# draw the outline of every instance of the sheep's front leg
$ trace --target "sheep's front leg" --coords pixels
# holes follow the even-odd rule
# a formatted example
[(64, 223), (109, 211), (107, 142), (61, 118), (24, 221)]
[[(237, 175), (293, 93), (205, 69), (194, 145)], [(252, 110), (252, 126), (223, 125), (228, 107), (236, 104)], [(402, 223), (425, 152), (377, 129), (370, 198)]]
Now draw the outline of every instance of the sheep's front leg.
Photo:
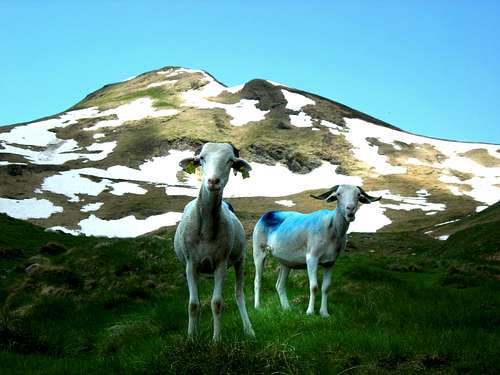
[(309, 304), (306, 313), (309, 315), (315, 314), (314, 313), (315, 295), (317, 291), (318, 287), (317, 278), (317, 274), (318, 258), (310, 254), (307, 254), (306, 259), (307, 269), (309, 281), (310, 291), (310, 295)]
[(235, 288), (235, 296), (240, 315), (242, 320), (245, 334), (255, 338), (255, 333), (250, 322), (247, 311), (246, 306), (243, 287), (244, 277), (244, 261), (241, 261), (234, 264), (236, 277)]
[(227, 262), (220, 262), (215, 270), (214, 275), (214, 287), (213, 294), (211, 302), (211, 306), (213, 317), (213, 341), (216, 342), (220, 341), (220, 321), (222, 306), (222, 294), (223, 284), (226, 276), (227, 270)]
[(188, 314), (189, 318), (188, 329), (188, 336), (191, 340), (198, 332), (200, 310), (200, 306), (198, 294), (197, 281), (197, 275), (195, 270), (194, 270), (192, 262), (188, 261), (186, 265), (186, 274), (189, 292), (189, 297)]
[(283, 309), (289, 309), (290, 307), (286, 292), (286, 283), (290, 270), (290, 268), (286, 266), (281, 264), (278, 279), (276, 285), (276, 289), (278, 293), (281, 305)]
[(327, 307), (327, 292), (329, 287), (331, 283), (331, 278), (333, 266), (325, 268), (323, 277), (322, 286), (322, 297), (321, 302), (320, 315), (324, 317), (328, 317), (329, 315)]

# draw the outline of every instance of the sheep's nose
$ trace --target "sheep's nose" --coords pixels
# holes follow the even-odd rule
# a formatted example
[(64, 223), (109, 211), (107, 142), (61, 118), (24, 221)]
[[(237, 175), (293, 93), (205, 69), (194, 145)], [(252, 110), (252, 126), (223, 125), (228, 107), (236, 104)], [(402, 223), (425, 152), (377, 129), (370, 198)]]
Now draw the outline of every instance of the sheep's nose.
[(354, 211), (354, 207), (355, 208), (353, 204), (348, 204), (347, 206), (346, 204), (346, 209), (349, 213), (350, 212)]
[(207, 182), (208, 182), (208, 186), (210, 187), (214, 187), (220, 183), (220, 178), (209, 178)]

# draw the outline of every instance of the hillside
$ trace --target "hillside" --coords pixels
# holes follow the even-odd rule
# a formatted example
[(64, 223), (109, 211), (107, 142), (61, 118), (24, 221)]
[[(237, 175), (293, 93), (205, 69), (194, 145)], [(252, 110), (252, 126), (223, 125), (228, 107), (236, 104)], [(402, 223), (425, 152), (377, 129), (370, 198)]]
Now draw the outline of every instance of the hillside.
[[(372, 194), (382, 194), (382, 201), (362, 207), (350, 229), (354, 232), (388, 232), (412, 230), (431, 231), (436, 224), (463, 218), (500, 200), (500, 145), (455, 142), (414, 135), (334, 101), (271, 81), (256, 79), (239, 86), (228, 88), (204, 71), (173, 67), (166, 67), (99, 89), (65, 112), (33, 122), (0, 128), (0, 212), (49, 228), (74, 233), (115, 237), (136, 236), (176, 224), (186, 203), (198, 193), (199, 176), (185, 175), (178, 166), (179, 160), (194, 153), (205, 141), (229, 141), (240, 149), (242, 156), (251, 162), (253, 170), (249, 179), (232, 176), (224, 194), (235, 206), (247, 229), (251, 229), (259, 215), (271, 209), (290, 209), (308, 211), (325, 207), (322, 203), (309, 199), (309, 193), (343, 183), (358, 184)], [(452, 232), (435, 234), (444, 237)]]
[(167, 374), (192, 373), (218, 374), (327, 373), (353, 372), (358, 374), (427, 373), (467, 373), (498, 374), (500, 298), (499, 288), (498, 231), (474, 243), (483, 251), (470, 258), (454, 253), (447, 243), (413, 232), (351, 234), (350, 252), (342, 253), (335, 267), (329, 301), (331, 317), (306, 316), (308, 293), (306, 271), (293, 271), (290, 277), (288, 290), (292, 307), (290, 311), (281, 311), (274, 287), (277, 265), (271, 258), (265, 268), (262, 294), (263, 309), (255, 310), (252, 306), (253, 265), (248, 261), (245, 283), (249, 314), (257, 335), (256, 341), (244, 337), (231, 286), (234, 282), (234, 272), (230, 270), (224, 293), (222, 345), (211, 345), (210, 297), (213, 280), (202, 277), (200, 284), (202, 311), (200, 340), (191, 343), (185, 340), (188, 296), (182, 269), (173, 252), (171, 228), (158, 236), (145, 236), (134, 239), (112, 239), (78, 236), (49, 232), (40, 227), (0, 214), (0, 356), (2, 374), (163, 373)]

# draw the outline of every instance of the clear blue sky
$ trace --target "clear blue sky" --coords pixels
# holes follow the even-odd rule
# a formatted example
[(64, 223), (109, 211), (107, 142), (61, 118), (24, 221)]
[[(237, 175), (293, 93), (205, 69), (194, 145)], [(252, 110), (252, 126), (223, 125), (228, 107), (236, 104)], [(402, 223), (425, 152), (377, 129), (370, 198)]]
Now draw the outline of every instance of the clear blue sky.
[(333, 99), (415, 133), (451, 139), (500, 143), (500, 1), (431, 0), (327, 1), (81, 1), (0, 1), (0, 124), (28, 121), (64, 110), (103, 85), (167, 65), (177, 65), (207, 70), (226, 85), (236, 85), (254, 78), (270, 79)]

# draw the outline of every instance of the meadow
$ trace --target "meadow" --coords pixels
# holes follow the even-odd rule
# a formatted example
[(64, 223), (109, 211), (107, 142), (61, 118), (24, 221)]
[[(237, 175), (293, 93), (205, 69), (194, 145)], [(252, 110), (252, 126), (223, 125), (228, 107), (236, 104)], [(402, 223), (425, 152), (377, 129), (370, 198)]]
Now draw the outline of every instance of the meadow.
[(292, 271), (287, 287), (292, 309), (282, 312), (274, 286), (277, 275), (277, 263), (268, 258), (265, 269), (260, 310), (253, 309), (253, 267), (250, 242), (248, 241), (245, 290), (248, 309), (257, 337), (252, 340), (244, 336), (233, 295), (234, 272), (230, 271), (225, 285), (221, 344), (213, 344), (210, 302), (213, 279), (202, 276), (200, 288), (202, 307), (200, 336), (193, 342), (187, 341), (187, 289), (183, 270), (173, 251), (173, 230), (132, 239), (115, 239), (73, 236), (45, 231), (41, 228), (0, 214), (0, 374), (107, 374), (114, 373), (147, 374), (258, 374), (390, 374), (394, 373), (485, 374), (500, 374), (500, 244), (499, 221), (477, 225), (458, 231), (447, 241), (439, 241), (415, 232), (351, 234), (347, 251), (341, 254), (335, 267), (329, 297), (330, 317), (306, 316), (308, 283), (305, 271)]

